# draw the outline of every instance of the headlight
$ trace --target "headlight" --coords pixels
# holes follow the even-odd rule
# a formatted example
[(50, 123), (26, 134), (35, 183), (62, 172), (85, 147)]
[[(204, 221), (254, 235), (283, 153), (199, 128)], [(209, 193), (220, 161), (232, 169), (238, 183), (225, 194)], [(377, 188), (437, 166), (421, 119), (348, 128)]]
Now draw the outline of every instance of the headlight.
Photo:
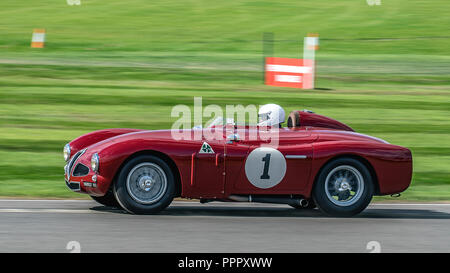
[(64, 155), (64, 159), (66, 162), (70, 159), (71, 153), (70, 145), (68, 144), (67, 143), (64, 147), (63, 152)]
[(91, 158), (91, 169), (95, 172), (97, 172), (99, 167), (99, 157), (97, 153), (94, 153)]

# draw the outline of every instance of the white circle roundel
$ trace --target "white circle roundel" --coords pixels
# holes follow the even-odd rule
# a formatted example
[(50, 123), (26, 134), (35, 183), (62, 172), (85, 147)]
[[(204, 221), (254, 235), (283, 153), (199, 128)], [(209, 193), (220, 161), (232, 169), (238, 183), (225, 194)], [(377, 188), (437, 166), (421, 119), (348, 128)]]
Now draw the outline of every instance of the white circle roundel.
[(245, 170), (246, 176), (250, 183), (256, 187), (264, 189), (270, 188), (275, 186), (284, 178), (286, 171), (286, 162), (284, 157), (282, 153), (274, 148), (266, 147), (261, 147), (253, 150), (249, 155), (246, 160), (245, 165)]

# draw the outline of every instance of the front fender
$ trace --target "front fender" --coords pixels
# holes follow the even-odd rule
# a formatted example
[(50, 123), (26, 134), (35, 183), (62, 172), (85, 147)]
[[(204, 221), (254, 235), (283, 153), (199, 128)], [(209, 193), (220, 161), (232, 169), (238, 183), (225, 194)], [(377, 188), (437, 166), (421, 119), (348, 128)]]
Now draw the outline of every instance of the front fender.
[(110, 142), (102, 143), (102, 145), (94, 146), (90, 152), (90, 153), (97, 152), (100, 158), (99, 173), (104, 179), (102, 183), (106, 184), (101, 188), (109, 188), (116, 175), (124, 164), (126, 160), (136, 154), (144, 152), (155, 153), (162, 153), (175, 163), (179, 173), (178, 173), (181, 180), (182, 192), (186, 192), (186, 184), (182, 181), (189, 181), (190, 177), (190, 160), (192, 153), (197, 145), (189, 145), (189, 141), (163, 140), (139, 138), (129, 139), (123, 141), (119, 141), (115, 140)]
[(79, 151), (89, 146), (112, 137), (125, 134), (134, 132), (143, 131), (139, 129), (133, 129), (120, 128), (116, 129), (108, 129), (100, 130), (88, 133), (77, 138), (73, 140), (69, 143), (71, 150), (71, 154), (73, 155)]

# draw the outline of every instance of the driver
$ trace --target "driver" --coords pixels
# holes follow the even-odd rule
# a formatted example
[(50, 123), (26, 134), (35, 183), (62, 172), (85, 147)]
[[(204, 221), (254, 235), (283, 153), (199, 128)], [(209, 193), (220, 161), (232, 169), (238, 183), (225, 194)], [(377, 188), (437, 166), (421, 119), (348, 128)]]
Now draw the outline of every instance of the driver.
[(285, 122), (285, 113), (284, 109), (280, 106), (276, 104), (268, 104), (264, 105), (259, 108), (258, 117), (259, 119), (258, 126), (279, 126), (281, 129), (281, 124)]

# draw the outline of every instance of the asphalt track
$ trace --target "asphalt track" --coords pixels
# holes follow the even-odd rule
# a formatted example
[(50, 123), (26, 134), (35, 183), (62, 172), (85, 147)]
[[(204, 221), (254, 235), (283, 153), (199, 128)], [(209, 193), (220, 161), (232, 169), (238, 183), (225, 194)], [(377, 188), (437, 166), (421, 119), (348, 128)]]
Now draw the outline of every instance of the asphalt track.
[(372, 241), (378, 241), (382, 252), (450, 252), (450, 204), (373, 204), (361, 214), (352, 218), (333, 218), (324, 216), (317, 210), (296, 210), (284, 205), (278, 205), (238, 203), (216, 203), (202, 204), (191, 202), (175, 202), (161, 214), (145, 216), (127, 214), (121, 210), (100, 206), (93, 201), (69, 200), (0, 200), (0, 252), (69, 252), (66, 248), (69, 241), (80, 242), (81, 252), (369, 252), (367, 244)]

